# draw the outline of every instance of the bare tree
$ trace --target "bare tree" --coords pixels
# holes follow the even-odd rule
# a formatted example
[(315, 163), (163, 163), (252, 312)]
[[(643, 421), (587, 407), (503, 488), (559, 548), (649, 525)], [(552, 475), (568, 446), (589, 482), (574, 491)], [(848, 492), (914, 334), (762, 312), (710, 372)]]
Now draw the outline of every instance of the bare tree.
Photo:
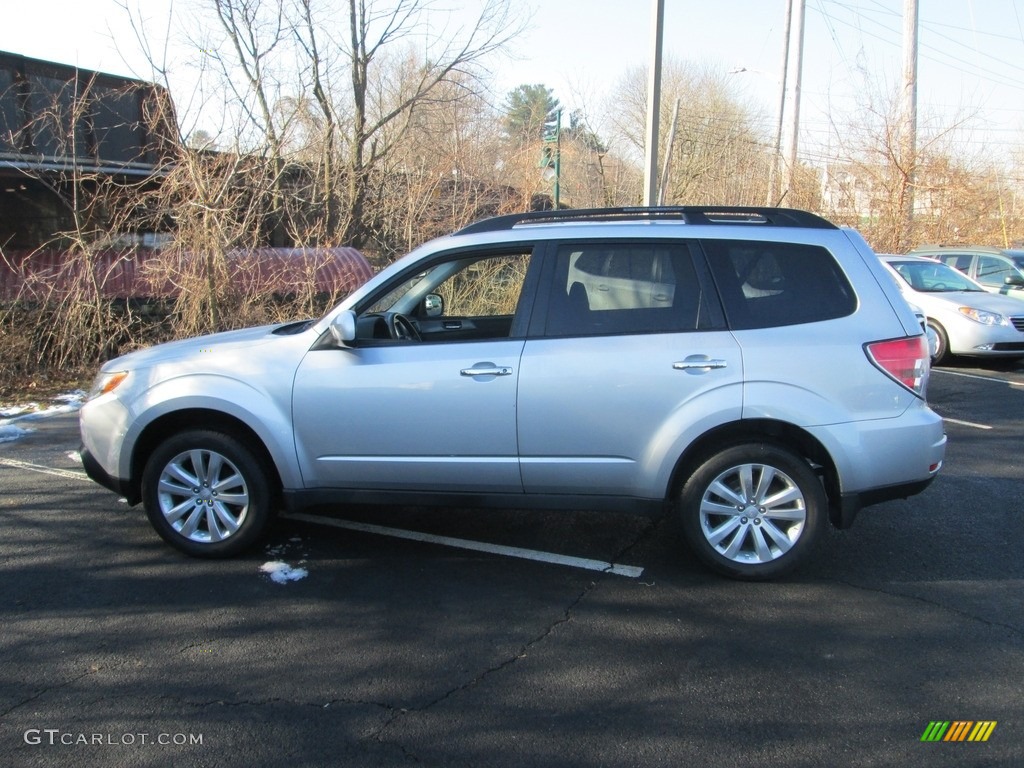
[[(346, 241), (358, 244), (362, 237), (369, 177), (376, 166), (395, 149), (404, 135), (416, 110), (438, 96), (443, 84), (450, 83), (469, 93), (482, 61), (506, 46), (523, 28), (523, 22), (512, 15), (509, 0), (485, 0), (476, 21), (467, 29), (446, 30), (430, 40), (419, 65), (399, 82), (373, 81), (374, 68), (390, 47), (409, 40), (415, 31), (421, 29), (427, 14), (436, 5), (430, 0), (399, 0), (388, 7), (365, 0), (349, 0), (349, 44), (346, 50), (351, 77), (351, 119), (346, 168), (348, 183), (345, 224)], [(452, 98), (450, 89), (444, 97)]]
[(374, 228), (383, 251), (406, 251), (428, 238), (452, 231), (477, 218), (498, 212), (508, 197), (499, 122), (485, 99), (458, 79), (439, 86), (430, 101), (420, 105), (410, 119), (402, 140), (382, 162), (379, 174), (374, 175), (381, 185), (374, 208), (380, 213)]
[[(769, 142), (760, 129), (759, 116), (734, 93), (727, 77), (720, 69), (688, 62), (668, 61), (663, 72), (662, 97), (665, 104), (680, 103), (675, 139), (671, 147), (663, 147), (658, 167), (664, 165), (666, 152), (671, 152), (670, 172), (664, 198), (668, 204), (709, 203), (754, 204), (764, 199), (766, 193)], [(642, 157), (645, 133), (646, 107), (646, 75), (643, 68), (635, 68), (627, 73), (613, 93), (608, 111), (615, 141), (631, 148), (633, 156)], [(672, 110), (663, 108), (662, 135), (668, 136)]]
[(242, 108), (238, 116), (261, 136), (261, 150), (273, 167), (270, 175), (276, 195), (269, 213), (276, 214), (288, 205), (282, 195), (287, 186), (289, 199), (296, 199), (296, 188), (285, 181), (288, 155), (298, 138), (306, 162), (315, 157), (313, 180), (297, 194), (304, 204), (319, 210), (317, 240), (362, 245), (373, 227), (366, 213), (376, 174), (401, 144), (415, 113), (437, 99), (448, 101), (481, 93), (485, 59), (501, 51), (523, 28), (523, 18), (511, 15), (511, 0), (480, 0), (479, 12), (465, 25), (451, 20), (459, 18), (435, 0), (347, 0), (341, 7), (326, 0), (201, 0), (215, 15), (224, 39), (194, 39), (194, 43), (217, 64), (216, 71)]
[[(825, 178), (825, 214), (859, 227), (877, 251), (901, 253), (921, 243), (976, 237), (988, 243), (999, 225), (999, 196), (995, 182), (999, 175), (985, 152), (967, 153), (963, 132), (971, 117), (963, 114), (942, 119), (924, 114), (919, 115), (918, 146), (913, 156), (908, 156), (902, 139), (903, 121), (900, 98), (895, 88), (879, 88), (866, 75), (855, 117), (834, 122), (833, 137), (839, 158), (830, 163)], [(910, 228), (906, 225), (905, 212), (911, 184), (915, 184), (915, 210)]]

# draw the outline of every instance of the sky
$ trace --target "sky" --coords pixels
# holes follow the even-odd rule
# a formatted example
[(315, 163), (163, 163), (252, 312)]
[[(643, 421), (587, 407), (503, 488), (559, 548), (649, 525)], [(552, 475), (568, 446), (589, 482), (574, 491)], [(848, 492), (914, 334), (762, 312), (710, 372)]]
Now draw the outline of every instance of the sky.
[[(983, 152), (1010, 152), (1024, 141), (1024, 0), (920, 0), (919, 113), (922, 123), (939, 124), (968, 116), (963, 142)], [(649, 64), (653, 0), (513, 0), (519, 17), (530, 19), (528, 31), (512, 45), (511, 56), (492, 60), (496, 103), (516, 85), (538, 83), (551, 87), (565, 108), (595, 112), (605, 108), (610, 93), (628, 70)], [(177, 42), (190, 21), (189, 7), (202, 0), (2, 0), (4, 24), (0, 27), (0, 50), (107, 72), (146, 77), (149, 71), (124, 7), (130, 9), (148, 33), (154, 50), (167, 46), (172, 93), (181, 110), (193, 107), (181, 96), (192, 92), (188, 59), (197, 53)], [(818, 151), (828, 143), (830, 116), (851, 108), (856, 93), (864, 88), (864, 71), (876, 82), (895, 86), (902, 70), (902, 13), (905, 0), (806, 0), (806, 13), (800, 136), (802, 153)], [(772, 124), (777, 110), (786, 0), (665, 0), (664, 56), (713, 64), (737, 79), (737, 91), (760, 106)], [(433, 18), (443, 23), (448, 8), (456, 25), (480, 0), (436, 0)]]

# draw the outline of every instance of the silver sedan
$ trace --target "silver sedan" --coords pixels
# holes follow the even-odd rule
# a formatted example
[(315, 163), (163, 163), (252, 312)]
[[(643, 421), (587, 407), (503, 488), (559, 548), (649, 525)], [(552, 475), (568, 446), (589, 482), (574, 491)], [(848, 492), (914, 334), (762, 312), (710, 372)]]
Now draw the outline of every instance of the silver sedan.
[(881, 259), (897, 278), (897, 283), (908, 302), (922, 309), (927, 316), (928, 331), (933, 363), (941, 363), (956, 355), (983, 357), (1024, 358), (1024, 308), (1019, 301), (987, 292), (982, 286), (946, 264), (922, 257), (882, 255)]

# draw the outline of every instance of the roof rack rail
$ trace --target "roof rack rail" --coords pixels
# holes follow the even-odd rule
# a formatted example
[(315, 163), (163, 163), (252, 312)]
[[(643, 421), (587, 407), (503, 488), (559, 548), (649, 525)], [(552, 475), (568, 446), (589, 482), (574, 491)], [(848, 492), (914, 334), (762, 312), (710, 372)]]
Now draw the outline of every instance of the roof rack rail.
[(821, 217), (803, 210), (783, 208), (728, 206), (661, 206), (657, 207), (632, 207), (546, 210), (503, 215), (479, 220), (457, 231), (458, 235), (506, 230), (520, 224), (537, 224), (564, 221), (647, 221), (665, 219), (677, 219), (689, 224), (734, 224), (825, 229), (837, 229), (835, 225)]

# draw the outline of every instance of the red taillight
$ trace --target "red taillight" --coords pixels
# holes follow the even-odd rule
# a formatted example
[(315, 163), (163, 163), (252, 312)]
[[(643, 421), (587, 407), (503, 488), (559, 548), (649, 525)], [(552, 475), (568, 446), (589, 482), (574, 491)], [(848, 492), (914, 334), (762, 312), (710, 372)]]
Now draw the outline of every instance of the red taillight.
[(918, 395), (924, 397), (930, 366), (930, 358), (926, 339), (923, 335), (892, 340), (869, 343), (865, 345), (866, 352), (873, 363), (889, 376)]

